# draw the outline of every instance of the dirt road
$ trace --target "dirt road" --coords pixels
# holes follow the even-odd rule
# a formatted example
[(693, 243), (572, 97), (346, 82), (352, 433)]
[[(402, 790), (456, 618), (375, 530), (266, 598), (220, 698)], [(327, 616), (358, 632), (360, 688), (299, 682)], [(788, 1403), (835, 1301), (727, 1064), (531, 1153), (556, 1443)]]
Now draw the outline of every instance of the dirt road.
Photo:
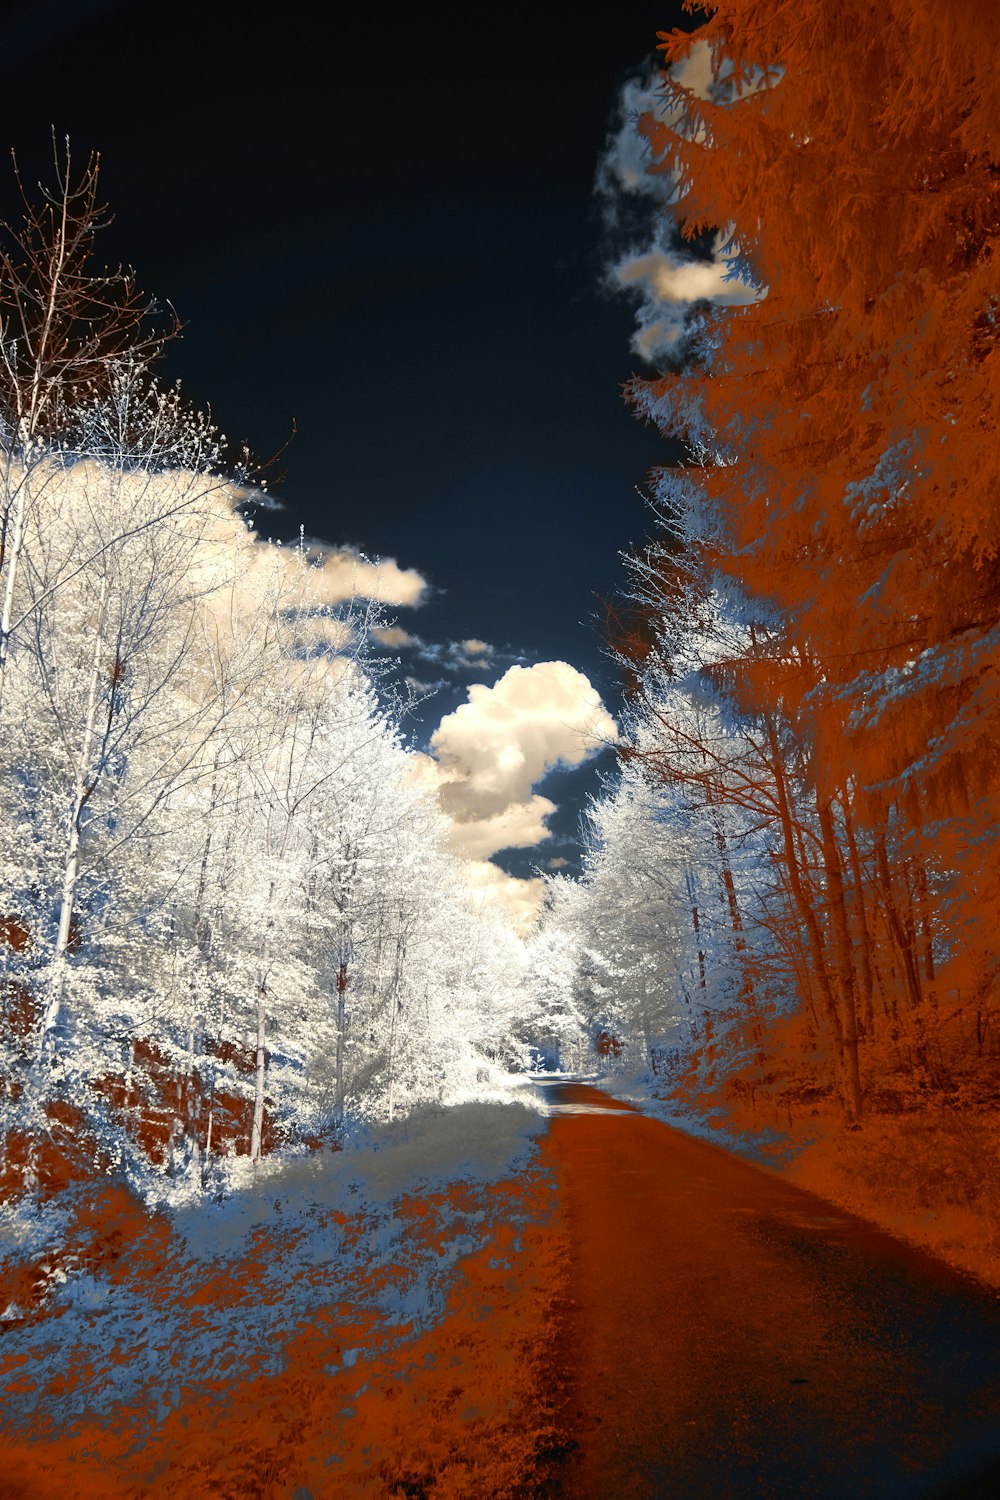
[(914, 1249), (764, 1171), (625, 1108), (584, 1083), (548, 1083), (548, 1102), (557, 1108), (543, 1147), (557, 1174), (571, 1251), (569, 1295), (556, 1361), (568, 1382), (567, 1423), (576, 1446), (563, 1477), (563, 1494), (573, 1500), (890, 1500), (956, 1500), (1000, 1496), (1000, 1299)]

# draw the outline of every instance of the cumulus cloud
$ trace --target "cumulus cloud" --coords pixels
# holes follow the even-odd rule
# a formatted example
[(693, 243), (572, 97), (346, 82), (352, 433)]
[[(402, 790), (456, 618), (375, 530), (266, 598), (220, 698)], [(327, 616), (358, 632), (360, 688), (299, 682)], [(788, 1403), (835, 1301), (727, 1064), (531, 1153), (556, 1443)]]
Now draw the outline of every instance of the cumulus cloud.
[[(212, 577), (217, 575), (221, 586), (227, 586), (237, 558), (245, 592), (263, 597), (278, 584), (291, 601), (298, 597), (303, 608), (335, 607), (358, 598), (397, 607), (416, 607), (422, 602), (429, 585), (417, 569), (401, 567), (394, 558), (370, 559), (352, 546), (335, 547), (303, 536), (301, 543), (286, 544), (262, 539), (240, 509), (255, 498), (242, 489), (221, 484), (199, 498), (199, 508), (204, 517), (205, 541), (199, 559), (200, 579), (210, 587)], [(186, 482), (183, 474), (174, 483)], [(299, 566), (303, 558), (309, 566)]]
[(416, 643), (417, 638), (401, 627), (393, 625), (373, 629), (372, 635), (376, 641), (388, 648), (396, 650), (412, 646)]
[(522, 802), (513, 803), (502, 811), (485, 818), (472, 818), (452, 823), (452, 842), (457, 851), (467, 858), (487, 858), (494, 853), (511, 848), (531, 848), (551, 836), (547, 824), (547, 819), (556, 809), (556, 804), (537, 793)]
[(500, 651), (489, 643), (474, 636), (460, 641), (438, 642), (421, 641), (418, 645), (418, 653), (423, 660), (439, 665), (447, 670), (472, 671), (485, 671), (496, 667), (498, 663), (505, 661), (510, 662), (522, 660), (519, 654), (508, 651)]
[(539, 877), (527, 879), (511, 877), (494, 864), (483, 860), (470, 860), (466, 869), (471, 881), (480, 891), (484, 900), (497, 903), (502, 907), (515, 928), (523, 936), (527, 936), (537, 920), (544, 891), (544, 881)]
[[(641, 73), (626, 80), (619, 94), (613, 124), (598, 166), (596, 187), (604, 202), (605, 214), (613, 221), (619, 216), (622, 194), (633, 194), (666, 203), (675, 193), (675, 181), (669, 173), (655, 172), (649, 144), (638, 128), (639, 119), (651, 114), (679, 127), (682, 119), (682, 106), (666, 91), (660, 71), (651, 65)], [(673, 80), (698, 98), (708, 100), (714, 96), (711, 54), (708, 44), (702, 41), (694, 44), (687, 59), (672, 70)]]
[(546, 861), (546, 868), (555, 871), (562, 869), (568, 866), (569, 861), (565, 858), (561, 856), (557, 856)]
[(462, 641), (449, 643), (448, 654), (455, 665), (462, 668), (474, 670), (486, 669), (495, 654), (495, 648), (488, 643), (477, 638), (469, 638)]
[(419, 697), (425, 697), (435, 694), (448, 685), (447, 679), (443, 678), (430, 681), (424, 680), (407, 674), (404, 678), (404, 684), (411, 693)]
[(596, 190), (601, 198), (606, 220), (613, 224), (619, 221), (623, 209), (622, 195), (635, 195), (666, 203), (674, 192), (674, 181), (670, 175), (651, 171), (653, 162), (648, 142), (638, 129), (638, 121), (642, 116), (663, 114), (667, 111), (661, 86), (654, 75), (647, 74), (626, 80), (621, 89), (617, 103), (614, 128), (609, 134), (597, 169)]
[[(620, 235), (623, 223), (630, 222), (633, 242), (613, 254), (607, 273), (608, 284), (633, 295), (637, 303), (637, 326), (631, 342), (633, 350), (649, 363), (673, 356), (690, 324), (692, 307), (703, 301), (718, 306), (746, 305), (767, 294), (743, 279), (744, 269), (730, 229), (716, 235), (707, 257), (678, 242), (664, 209), (676, 198), (677, 184), (672, 174), (658, 169), (648, 142), (639, 130), (639, 119), (652, 113), (679, 130), (684, 128), (684, 102), (664, 89), (661, 75), (652, 70), (626, 81), (621, 90), (615, 120), (598, 168), (596, 190), (602, 200), (609, 236)], [(724, 102), (732, 93), (725, 61), (715, 76), (709, 45), (700, 41), (672, 72), (674, 81), (696, 98)], [(636, 208), (641, 209), (642, 227), (635, 228)]]
[(424, 773), (435, 787), (440, 803), (452, 820), (452, 842), (457, 851), (470, 858), (483, 858), (502, 849), (531, 847), (548, 837), (547, 819), (556, 807), (532, 789), (553, 766), (577, 766), (617, 736), (617, 727), (588, 678), (567, 663), (554, 661), (511, 667), (492, 687), (474, 683), (468, 690), (468, 701), (444, 717), (431, 739)]
[(695, 302), (708, 301), (717, 306), (747, 305), (759, 299), (756, 289), (733, 275), (733, 259), (723, 248), (722, 235), (716, 237), (711, 261), (688, 258), (656, 241), (644, 251), (625, 253), (612, 268), (611, 276), (618, 288), (638, 292), (637, 325), (631, 341), (632, 348), (650, 364), (673, 351), (688, 325), (688, 313)]
[(370, 559), (353, 547), (325, 548), (318, 554), (317, 561), (328, 602), (333, 603), (346, 602), (354, 598), (361, 598), (396, 607), (418, 607), (423, 601), (429, 584), (416, 568), (402, 568), (394, 558)]
[[(510, 667), (492, 687), (474, 683), (468, 690), (468, 701), (442, 719), (430, 742), (429, 753), (414, 753), (411, 762), (415, 775), (437, 798), (450, 819), (450, 841), (455, 851), (465, 860), (487, 898), (501, 902), (523, 931), (535, 921), (544, 884), (541, 878), (521, 879), (507, 874), (490, 862), (489, 856), (507, 848), (533, 848), (550, 837), (547, 821), (557, 807), (533, 787), (551, 768), (578, 766), (617, 736), (617, 726), (586, 676), (561, 660)], [(567, 861), (557, 859), (550, 867), (561, 868)]]
[(495, 670), (499, 664), (524, 661), (522, 654), (499, 649), (487, 641), (474, 637), (456, 641), (434, 642), (394, 625), (372, 631), (376, 641), (390, 650), (409, 650), (423, 663), (451, 672), (483, 672)]
[(617, 726), (602, 704), (599, 694), (586, 677), (566, 662), (553, 661), (509, 668), (492, 688), (476, 683), (469, 688), (468, 701), (443, 719), (431, 739), (431, 751), (443, 773), (440, 795), (444, 805), (458, 821), (485, 819), (527, 800), (535, 783), (554, 765), (578, 765), (617, 735)]

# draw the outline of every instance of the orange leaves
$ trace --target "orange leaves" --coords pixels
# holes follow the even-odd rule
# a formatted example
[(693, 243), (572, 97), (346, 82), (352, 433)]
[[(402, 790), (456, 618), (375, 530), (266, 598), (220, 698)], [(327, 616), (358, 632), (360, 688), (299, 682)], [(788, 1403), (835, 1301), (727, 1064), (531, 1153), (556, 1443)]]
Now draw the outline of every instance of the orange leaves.
[[(652, 382), (642, 398), (672, 432), (703, 420), (726, 463), (705, 465), (700, 482), (715, 528), (715, 562), (745, 589), (785, 610), (790, 638), (817, 663), (817, 681), (837, 689), (825, 709), (842, 722), (863, 721), (869, 674), (903, 666), (960, 632), (989, 629), (1000, 616), (997, 590), (969, 588), (970, 572), (998, 553), (1000, 460), (991, 436), (1000, 413), (997, 344), (1000, 273), (994, 251), (1000, 219), (1000, 187), (986, 105), (998, 92), (989, 37), (1000, 46), (1000, 12), (975, 9), (984, 31), (966, 53), (956, 52), (951, 15), (924, 13), (914, 0), (890, 0), (877, 12), (855, 0), (836, 7), (812, 0), (794, 8), (751, 0), (722, 0), (694, 33), (661, 37), (664, 61), (673, 66), (702, 46), (712, 49), (714, 98), (688, 100), (708, 134), (648, 121), (648, 138), (691, 187), (679, 210), (697, 222), (728, 224), (768, 288), (766, 301), (715, 317), (710, 372), (699, 377), (696, 403), (682, 390), (694, 377)], [(902, 772), (894, 756), (880, 758), (878, 739), (851, 734), (844, 743), (853, 770), (860, 750), (867, 782)], [(954, 713), (968, 702), (973, 681), (936, 703), (932, 688), (912, 701), (925, 748), (938, 713)], [(968, 726), (971, 753), (1000, 727), (985, 701)]]
[[(891, 1067), (919, 1072), (938, 1086), (968, 1065), (972, 1031), (947, 1028), (942, 1017), (971, 988), (988, 998), (1000, 985), (995, 909), (1000, 896), (1000, 456), (1000, 80), (1000, 10), (984, 3), (947, 11), (912, 0), (887, 0), (876, 10), (859, 0), (718, 0), (693, 32), (660, 36), (666, 67), (712, 58), (695, 91), (668, 85), (684, 110), (644, 124), (651, 146), (682, 185), (674, 213), (685, 222), (724, 228), (767, 294), (739, 309), (717, 309), (702, 320), (701, 344), (687, 370), (632, 384), (634, 405), (691, 448), (691, 463), (658, 486), (675, 533), (689, 539), (688, 606), (699, 581), (750, 633), (699, 658), (696, 610), (680, 607), (669, 576), (635, 560), (645, 585), (643, 631), (656, 645), (630, 651), (632, 673), (649, 686), (648, 745), (641, 757), (652, 773), (754, 816), (753, 836), (766, 829), (772, 866), (753, 918), (793, 973), (794, 988), (836, 1057), (823, 1063), (830, 1078), (847, 1065), (856, 1105), (864, 1082)], [(682, 659), (726, 724), (726, 751), (680, 754), (674, 662)]]
[[(168, 1497), (283, 1497), (306, 1491), (318, 1500), (411, 1493), (429, 1496), (513, 1495), (545, 1476), (554, 1402), (539, 1372), (553, 1296), (562, 1275), (562, 1245), (546, 1222), (552, 1202), (549, 1180), (527, 1172), (514, 1182), (485, 1186), (456, 1183), (444, 1192), (400, 1202), (395, 1219), (407, 1275), (441, 1277), (444, 1307), (419, 1325), (390, 1318), (378, 1306), (378, 1283), (397, 1269), (347, 1249), (367, 1242), (372, 1223), (362, 1214), (328, 1211), (329, 1254), (310, 1263), (308, 1304), (294, 1281), (294, 1237), (267, 1226), (237, 1255), (185, 1263), (184, 1247), (165, 1218), (151, 1217), (117, 1189), (95, 1195), (91, 1213), (82, 1212), (72, 1245), (87, 1272), (122, 1283), (122, 1296), (145, 1298), (172, 1319), (172, 1332), (159, 1347), (160, 1410), (135, 1376), (134, 1397), (112, 1415), (88, 1407), (110, 1376), (107, 1338), (92, 1337), (77, 1386), (77, 1410), (27, 1434), (7, 1429), (0, 1438), (0, 1457), (19, 1497), (55, 1493), (69, 1483), (80, 1497), (146, 1494)], [(124, 1321), (114, 1353), (124, 1372), (141, 1364), (136, 1346), (149, 1335)], [(8, 1357), (0, 1366), (29, 1397), (42, 1365), (36, 1357)], [(267, 1312), (281, 1315), (272, 1336), (281, 1358), (269, 1362), (252, 1332)], [(58, 1319), (37, 1324), (37, 1342), (43, 1350), (69, 1323)], [(48, 1398), (68, 1388), (48, 1349)], [(469, 1242), (451, 1266), (457, 1237)]]

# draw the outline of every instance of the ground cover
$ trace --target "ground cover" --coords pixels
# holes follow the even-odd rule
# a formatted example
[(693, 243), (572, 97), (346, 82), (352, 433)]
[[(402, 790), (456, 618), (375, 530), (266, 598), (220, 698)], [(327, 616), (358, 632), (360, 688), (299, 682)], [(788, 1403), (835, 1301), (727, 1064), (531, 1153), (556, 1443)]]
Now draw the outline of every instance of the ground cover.
[(524, 1104), (477, 1104), (419, 1117), (361, 1150), (267, 1165), (220, 1203), (177, 1202), (152, 1214), (118, 1185), (96, 1186), (54, 1205), (19, 1236), (9, 1214), (2, 1274), (6, 1304), (0, 1348), (0, 1498), (45, 1500), (71, 1486), (76, 1497), (161, 1496), (187, 1500), (324, 1500), (352, 1496), (462, 1497), (542, 1495), (560, 1444), (544, 1366), (563, 1258), (552, 1218), (554, 1186), (533, 1145), (541, 1118)]

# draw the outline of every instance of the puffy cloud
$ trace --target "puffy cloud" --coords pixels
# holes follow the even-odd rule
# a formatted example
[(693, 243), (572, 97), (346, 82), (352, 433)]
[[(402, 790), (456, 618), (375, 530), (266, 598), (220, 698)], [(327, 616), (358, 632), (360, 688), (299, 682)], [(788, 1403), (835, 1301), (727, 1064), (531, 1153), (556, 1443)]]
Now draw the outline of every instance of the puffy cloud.
[(404, 684), (410, 693), (418, 697), (425, 697), (435, 694), (445, 687), (449, 685), (447, 679), (443, 678), (430, 681), (423, 680), (412, 675), (405, 675)]
[[(707, 300), (717, 306), (746, 305), (767, 294), (742, 279), (739, 252), (729, 231), (716, 235), (709, 260), (671, 242), (671, 225), (664, 217), (664, 207), (676, 197), (677, 185), (672, 173), (657, 170), (649, 145), (637, 126), (642, 116), (653, 114), (680, 130), (685, 105), (664, 91), (662, 76), (652, 70), (626, 81), (621, 90), (615, 121), (599, 165), (596, 184), (610, 232), (616, 230), (627, 217), (634, 223), (638, 206), (645, 202), (645, 227), (638, 232), (641, 242), (615, 254), (607, 272), (609, 285), (637, 295), (637, 324), (631, 347), (649, 363), (673, 355), (688, 325), (693, 304)], [(731, 96), (730, 66), (724, 61), (715, 77), (709, 44), (699, 41), (673, 70), (673, 80), (697, 98), (722, 102)], [(764, 75), (759, 75), (750, 87), (762, 86)]]
[(482, 822), (528, 801), (534, 784), (556, 765), (577, 766), (607, 742), (617, 739), (617, 727), (587, 678), (566, 662), (555, 661), (510, 667), (492, 688), (476, 683), (469, 688), (468, 702), (443, 718), (429, 745), (442, 773), (439, 795), (443, 805), (457, 822)]
[[(640, 74), (626, 80), (619, 94), (613, 125), (598, 166), (596, 187), (604, 202), (605, 213), (611, 221), (617, 221), (622, 193), (655, 199), (661, 203), (668, 201), (675, 191), (674, 178), (668, 173), (652, 171), (653, 161), (648, 142), (638, 129), (638, 120), (647, 115), (657, 116), (672, 124), (680, 125), (683, 109), (665, 91), (661, 73), (650, 65)], [(713, 97), (711, 49), (705, 41), (693, 45), (688, 57), (672, 71), (675, 81), (697, 97), (707, 100)]]
[[(430, 742), (430, 753), (412, 755), (414, 774), (434, 793), (451, 820), (450, 839), (487, 898), (502, 903), (520, 930), (527, 931), (536, 919), (544, 884), (541, 878), (518, 879), (489, 862), (489, 856), (507, 848), (531, 848), (550, 837), (546, 822), (556, 807), (532, 788), (553, 766), (577, 766), (617, 736), (617, 726), (586, 676), (562, 660), (510, 666), (492, 687), (474, 683), (468, 690), (468, 701), (442, 719)], [(567, 862), (556, 861), (550, 867), (559, 868)]]
[(484, 900), (501, 905), (517, 931), (523, 936), (527, 936), (537, 920), (544, 891), (544, 881), (539, 877), (527, 879), (512, 877), (490, 862), (472, 859), (467, 865), (467, 872), (473, 885), (479, 889)]
[(428, 587), (427, 581), (415, 568), (402, 568), (394, 558), (370, 559), (352, 547), (324, 549), (317, 558), (326, 603), (346, 602), (354, 598), (363, 598), (396, 607), (417, 607), (422, 603)]
[(423, 662), (447, 671), (469, 671), (484, 672), (497, 667), (498, 663), (524, 660), (520, 654), (507, 650), (501, 651), (481, 638), (471, 637), (457, 641), (437, 642), (429, 641), (416, 634), (394, 625), (376, 629), (371, 633), (377, 642), (390, 649), (411, 651)]
[(546, 868), (555, 871), (562, 869), (568, 866), (569, 861), (565, 858), (561, 856), (557, 856), (546, 861)]
[(394, 625), (372, 629), (372, 635), (376, 641), (390, 649), (402, 649), (416, 644), (417, 638), (401, 627)]
[[(693, 44), (686, 58), (674, 68), (673, 74), (677, 82), (697, 97), (706, 100), (712, 99), (714, 90), (719, 86), (714, 83), (711, 49), (707, 41), (701, 40)], [(722, 77), (729, 73), (729, 65), (725, 62), (721, 70)]]
[(710, 299), (722, 301), (746, 301), (752, 299), (753, 291), (744, 285), (725, 281), (728, 266), (726, 260), (700, 261), (680, 261), (658, 248), (642, 254), (627, 256), (615, 268), (616, 279), (622, 287), (638, 286), (659, 302), (689, 302), (700, 299)]
[[(515, 803), (493, 817), (451, 823), (450, 838), (453, 849), (465, 862), (468, 876), (485, 900), (498, 903), (522, 934), (526, 934), (537, 919), (544, 887), (543, 879), (537, 877), (525, 879), (509, 875), (488, 859), (491, 854), (508, 847), (528, 847), (548, 837), (545, 820), (554, 809), (554, 803), (536, 794), (521, 804)], [(410, 762), (413, 777), (427, 790), (439, 794), (448, 774), (433, 756), (420, 752), (412, 752)]]
[(524, 802), (513, 803), (502, 811), (485, 818), (457, 821), (452, 824), (452, 842), (457, 851), (469, 858), (479, 859), (508, 848), (530, 848), (550, 837), (545, 821), (556, 809), (556, 805), (547, 798), (535, 793)]
[(622, 289), (639, 291), (640, 296), (636, 330), (631, 341), (633, 349), (649, 362), (671, 351), (685, 330), (688, 310), (694, 302), (707, 300), (716, 305), (746, 305), (758, 299), (757, 291), (745, 282), (733, 277), (733, 260), (723, 249), (723, 236), (717, 236), (711, 261), (686, 258), (658, 243), (641, 252), (626, 253), (613, 267), (611, 274), (614, 281)]
[(469, 638), (463, 641), (450, 643), (447, 653), (449, 660), (457, 667), (470, 670), (485, 670), (495, 654), (495, 648), (488, 643), (477, 638)]
[(667, 174), (650, 172), (652, 161), (648, 142), (637, 128), (638, 121), (643, 115), (664, 113), (665, 105), (662, 89), (655, 76), (645, 75), (627, 80), (622, 87), (617, 106), (615, 127), (609, 135), (597, 169), (596, 190), (602, 199), (605, 216), (612, 224), (619, 220), (622, 194), (637, 195), (666, 203), (674, 190), (673, 178)]
[(276, 590), (305, 609), (331, 608), (359, 598), (396, 607), (417, 607), (429, 586), (417, 569), (401, 567), (394, 558), (370, 559), (353, 547), (334, 547), (306, 538), (292, 545), (263, 540), (239, 509), (257, 499), (252, 493), (221, 482), (211, 483), (183, 474), (162, 477), (166, 499), (170, 498), (169, 486), (191, 485), (197, 492), (197, 508), (202, 519), (204, 544), (200, 550), (197, 567), (199, 583), (210, 588), (217, 577), (219, 588), (229, 588), (237, 563), (243, 595), (263, 597)]

